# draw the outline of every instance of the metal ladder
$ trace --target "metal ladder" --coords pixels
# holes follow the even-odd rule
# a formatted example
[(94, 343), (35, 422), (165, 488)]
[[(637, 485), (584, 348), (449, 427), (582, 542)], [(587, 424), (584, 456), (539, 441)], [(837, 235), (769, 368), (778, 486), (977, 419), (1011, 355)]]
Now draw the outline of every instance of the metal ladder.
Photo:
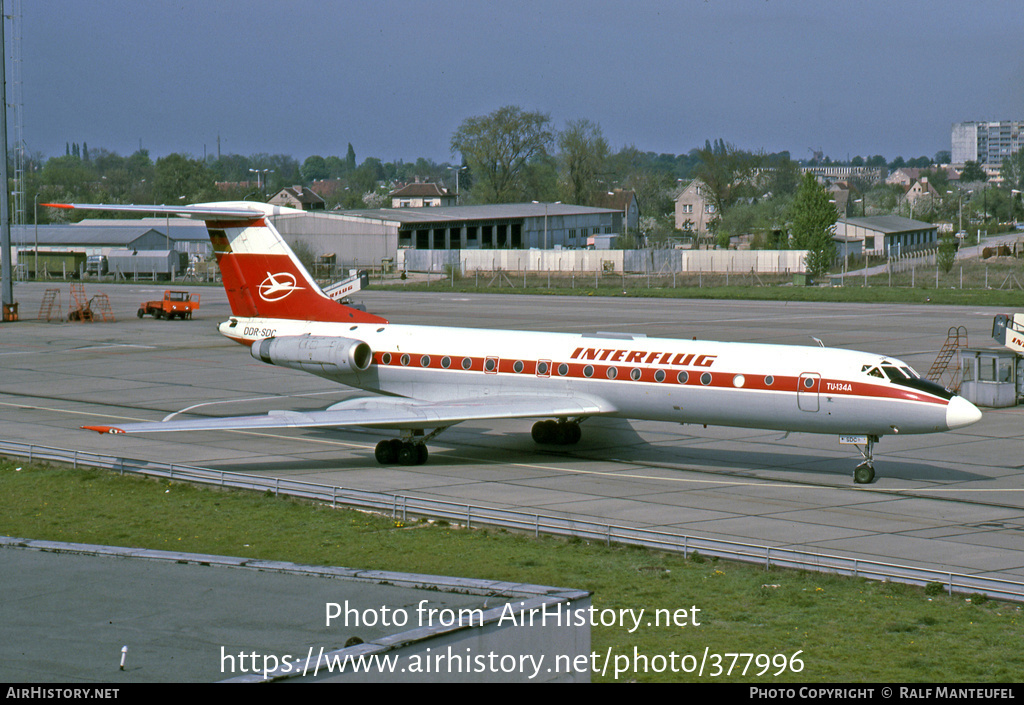
[[(45, 292), (38, 316), (39, 320), (49, 321), (55, 318), (62, 319), (63, 316), (60, 298), (60, 290), (55, 288), (48, 288)], [(54, 310), (56, 308), (56, 315)]]
[(115, 318), (107, 295), (103, 293), (99, 293), (92, 297), (90, 301), (90, 308), (94, 302), (96, 306), (94, 313), (98, 310), (100, 316), (104, 322), (114, 322)]
[(959, 364), (954, 365), (950, 370), (950, 364), (959, 349), (968, 345), (968, 335), (965, 326), (949, 327), (946, 341), (926, 376), (927, 379), (942, 385), (944, 379), (948, 378), (950, 383), (943, 385), (953, 391), (958, 391), (961, 383), (961, 370)]

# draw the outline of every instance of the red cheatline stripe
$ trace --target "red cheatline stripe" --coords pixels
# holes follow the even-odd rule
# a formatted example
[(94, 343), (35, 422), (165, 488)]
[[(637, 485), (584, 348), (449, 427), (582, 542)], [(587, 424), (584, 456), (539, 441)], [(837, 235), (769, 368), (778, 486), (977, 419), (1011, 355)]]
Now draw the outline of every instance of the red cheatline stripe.
[[(550, 362), (547, 373), (538, 374), (537, 368), (539, 361), (507, 359), (499, 359), (496, 370), (485, 369), (486, 361), (497, 359), (492, 357), (480, 357), (402, 353), (374, 352), (374, 364), (385, 366), (443, 370), (461, 372), (481, 372), (526, 375), (557, 379), (588, 379), (596, 381), (641, 382), (754, 391), (797, 392), (801, 377), (774, 377), (771, 385), (764, 382), (767, 375), (729, 372), (704, 368), (689, 369), (612, 365)], [(914, 390), (892, 388), (871, 384), (821, 378), (812, 389), (798, 390), (803, 393), (839, 396), (886, 398), (946, 405), (946, 401)], [(829, 382), (851, 388), (826, 391), (822, 391), (824, 384)], [(610, 379), (606, 373), (610, 367), (616, 369), (616, 376)], [(709, 383), (703, 385), (701, 377), (706, 373), (711, 375)], [(640, 370), (640, 379), (631, 379), (632, 370)], [(735, 386), (735, 380), (740, 375), (744, 377), (742, 386)], [(664, 379), (659, 382), (655, 376), (659, 370), (664, 372)], [(568, 368), (565, 375), (559, 375), (559, 368), (564, 364)], [(588, 366), (594, 369), (589, 378), (583, 373)], [(685, 381), (678, 380), (681, 372), (688, 373)], [(522, 363), (522, 370), (514, 369), (517, 362)], [(465, 369), (463, 362), (466, 358), (471, 362)], [(442, 364), (445, 358), (449, 360), (448, 368)]]

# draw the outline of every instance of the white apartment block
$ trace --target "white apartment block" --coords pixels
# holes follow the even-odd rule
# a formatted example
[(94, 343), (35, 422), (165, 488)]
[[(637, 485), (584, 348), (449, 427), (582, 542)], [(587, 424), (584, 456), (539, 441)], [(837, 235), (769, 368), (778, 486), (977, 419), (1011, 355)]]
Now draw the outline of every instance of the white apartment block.
[(951, 136), (952, 148), (952, 163), (960, 168), (968, 161), (977, 162), (988, 169), (997, 171), (1005, 158), (1024, 147), (1024, 121), (972, 122), (953, 123)]

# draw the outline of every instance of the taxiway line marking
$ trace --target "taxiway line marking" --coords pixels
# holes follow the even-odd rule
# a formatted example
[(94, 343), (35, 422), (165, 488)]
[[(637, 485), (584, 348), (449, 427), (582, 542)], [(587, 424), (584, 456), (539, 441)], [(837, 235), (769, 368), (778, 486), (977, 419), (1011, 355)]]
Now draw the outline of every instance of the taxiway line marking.
[[(783, 487), (802, 490), (813, 489), (834, 491), (838, 489), (891, 494), (959, 492), (969, 493), (1024, 492), (1024, 488), (994, 488), (922, 487), (903, 490), (892, 488), (878, 488), (858, 486), (841, 487), (758, 481), (746, 481), (654, 476), (636, 473), (607, 472), (550, 466), (531, 463), (510, 463), (502, 461), (474, 458), (454, 454), (449, 457), (490, 465), (500, 465), (568, 474), (602, 476), (611, 479), (636, 479), (688, 484), (734, 486), (760, 486)], [(76, 415), (145, 422), (144, 419), (29, 405), (0, 402), (0, 406), (41, 410)], [(372, 449), (371, 445), (321, 439), (304, 438), (300, 442), (330, 445), (348, 448)], [(291, 436), (238, 429), (227, 432), (286, 440), (300, 440)], [(627, 462), (622, 460), (608, 459), (612, 462)], [(677, 470), (686, 471), (686, 467)]]

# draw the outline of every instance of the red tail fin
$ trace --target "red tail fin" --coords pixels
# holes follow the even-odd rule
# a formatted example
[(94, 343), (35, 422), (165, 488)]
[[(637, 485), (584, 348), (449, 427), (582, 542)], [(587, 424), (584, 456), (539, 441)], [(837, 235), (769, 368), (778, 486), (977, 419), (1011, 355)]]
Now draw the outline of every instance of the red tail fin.
[(337, 303), (324, 294), (273, 226), (262, 217), (241, 221), (207, 220), (207, 226), (232, 312), (235, 316), (325, 321), (387, 323), (386, 319)]

